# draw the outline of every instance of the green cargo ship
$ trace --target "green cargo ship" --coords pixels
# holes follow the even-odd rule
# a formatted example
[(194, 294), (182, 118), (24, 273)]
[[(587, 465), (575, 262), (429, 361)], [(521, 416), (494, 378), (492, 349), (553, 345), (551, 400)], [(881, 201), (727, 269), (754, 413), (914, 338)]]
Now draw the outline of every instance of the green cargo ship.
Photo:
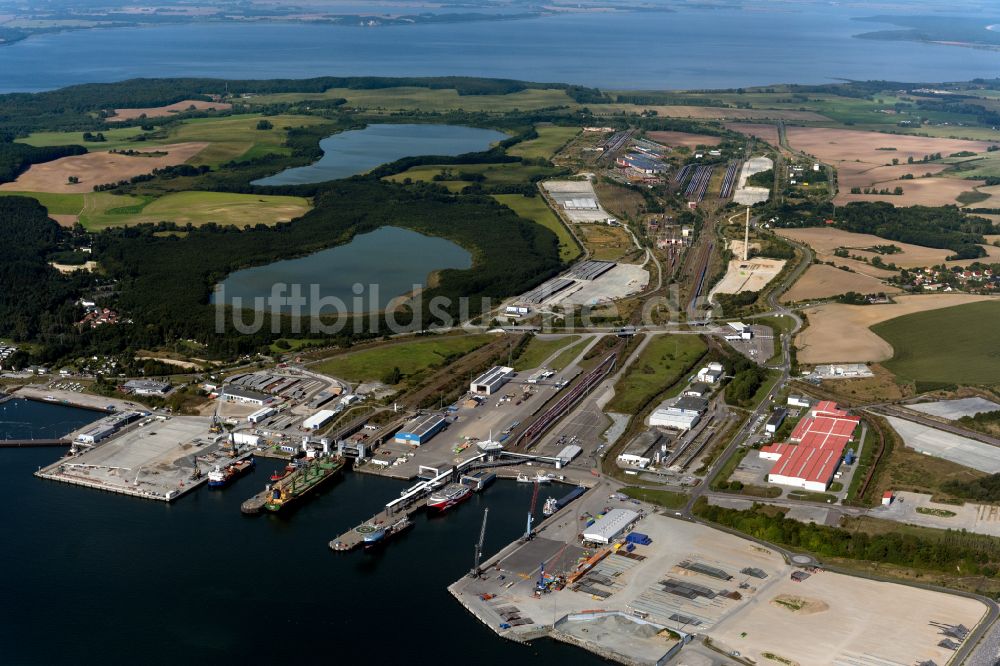
[(301, 498), (328, 480), (333, 478), (345, 465), (345, 459), (338, 458), (320, 458), (311, 462), (304, 467), (296, 470), (273, 486), (264, 504), (264, 509), (273, 512), (280, 511)]

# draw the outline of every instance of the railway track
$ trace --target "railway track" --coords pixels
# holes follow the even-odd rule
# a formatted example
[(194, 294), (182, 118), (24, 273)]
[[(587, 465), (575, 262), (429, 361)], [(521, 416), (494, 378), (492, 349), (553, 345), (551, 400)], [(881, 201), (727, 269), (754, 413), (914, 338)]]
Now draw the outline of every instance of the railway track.
[(714, 170), (714, 166), (699, 166), (695, 171), (685, 191), (685, 196), (689, 201), (700, 202), (703, 200)]
[(736, 183), (736, 179), (742, 161), (736, 160), (729, 163), (720, 192), (719, 197), (721, 199), (725, 199), (731, 197)]

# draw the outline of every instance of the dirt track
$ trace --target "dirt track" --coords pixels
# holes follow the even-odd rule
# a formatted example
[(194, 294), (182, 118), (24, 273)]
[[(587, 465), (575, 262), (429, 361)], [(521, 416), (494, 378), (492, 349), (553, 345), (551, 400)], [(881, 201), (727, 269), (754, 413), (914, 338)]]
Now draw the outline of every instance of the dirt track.
[[(151, 147), (146, 152), (164, 152), (168, 154), (160, 157), (131, 156), (106, 152), (93, 152), (82, 155), (65, 157), (50, 162), (34, 165), (13, 182), (0, 185), (0, 190), (61, 193), (85, 193), (93, 191), (94, 186), (115, 182), (151, 172), (156, 168), (184, 164), (210, 144), (203, 142), (189, 142)], [(71, 175), (79, 179), (78, 183), (68, 183)]]
[(804, 364), (862, 362), (884, 361), (892, 357), (893, 351), (891, 345), (871, 331), (870, 327), (881, 322), (908, 314), (993, 299), (997, 297), (963, 294), (902, 295), (895, 299), (896, 303), (885, 305), (864, 305), (825, 304), (803, 310), (810, 324), (795, 340), (798, 361)]

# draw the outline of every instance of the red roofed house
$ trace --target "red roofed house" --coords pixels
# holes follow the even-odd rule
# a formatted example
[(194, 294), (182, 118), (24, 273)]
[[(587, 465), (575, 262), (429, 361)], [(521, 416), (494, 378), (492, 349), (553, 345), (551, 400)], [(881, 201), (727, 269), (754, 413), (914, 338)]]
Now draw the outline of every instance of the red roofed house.
[(759, 453), (760, 458), (777, 461), (767, 478), (769, 482), (822, 492), (828, 489), (843, 458), (844, 449), (851, 440), (861, 418), (850, 416), (832, 401), (824, 401), (817, 404), (806, 418), (802, 419), (795, 427), (789, 439), (795, 443), (777, 443), (762, 448)]

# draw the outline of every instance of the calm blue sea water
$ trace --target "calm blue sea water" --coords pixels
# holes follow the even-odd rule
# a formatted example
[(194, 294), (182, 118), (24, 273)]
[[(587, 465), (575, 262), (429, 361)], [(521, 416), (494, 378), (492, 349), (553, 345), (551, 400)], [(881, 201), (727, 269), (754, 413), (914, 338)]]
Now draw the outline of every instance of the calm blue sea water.
[(821, 83), (839, 78), (944, 81), (996, 76), (1000, 70), (1000, 53), (946, 46), (853, 39), (852, 35), (889, 27), (850, 19), (866, 13), (855, 8), (814, 7), (804, 11), (747, 12), (732, 10), (685, 10), (674, 13), (579, 14), (526, 20), (363, 28), (322, 25), (270, 24), (213, 24), (96, 30), (43, 35), (0, 48), (0, 92), (45, 90), (76, 83), (119, 80), (132, 77), (213, 76), (240, 78), (305, 77), (323, 75), (465, 75), (576, 83), (615, 89), (718, 88), (786, 82)]
[[(395, 297), (411, 292), (415, 286), (423, 286), (430, 272), (443, 269), (468, 269), (472, 263), (471, 255), (464, 248), (446, 239), (426, 236), (410, 230), (393, 227), (382, 227), (374, 231), (356, 236), (350, 243), (305, 256), (242, 270), (229, 275), (222, 284), (224, 291), (221, 297), (229, 305), (234, 297), (242, 298), (240, 308), (270, 310), (269, 301), (264, 300), (259, 308), (253, 299), (270, 297), (274, 284), (301, 285), (301, 294), (308, 299), (312, 285), (318, 285), (320, 298), (337, 297), (345, 306), (313, 313), (307, 304), (301, 314), (332, 314), (339, 312), (361, 312), (381, 310)], [(354, 284), (362, 285), (360, 309), (355, 306)], [(220, 291), (213, 298), (220, 298)]]
[(485, 150), (492, 144), (508, 138), (506, 134), (492, 130), (464, 126), (421, 124), (372, 124), (362, 129), (342, 132), (323, 139), (319, 144), (325, 154), (315, 164), (288, 169), (272, 176), (254, 181), (254, 185), (295, 185), (321, 182), (343, 178), (366, 172), (382, 164), (395, 161), (403, 157), (419, 155), (443, 155), (450, 156)]
[[(72, 407), (65, 405), (21, 399), (12, 399), (0, 404), (0, 440), (9, 439), (57, 439), (103, 416), (102, 412)], [(50, 449), (50, 455), (57, 449)]]
[[(529, 485), (503, 481), (441, 519), (417, 518), (417, 527), (376, 555), (331, 553), (327, 541), (371, 515), (407, 484), (350, 472), (288, 515), (243, 517), (238, 505), (262, 487), (277, 461), (261, 460), (256, 471), (221, 492), (202, 488), (170, 505), (124, 497), (33, 478), (31, 473), (60, 454), (54, 449), (0, 450), (0, 486), (5, 492), (4, 540), (0, 558), (0, 662), (6, 665), (229, 664), (386, 664), (427, 663), (427, 657), (492, 666), (569, 664), (589, 666), (605, 663), (576, 648), (543, 641), (527, 648), (497, 638), (451, 598), (445, 587), (469, 570), (484, 506), (491, 507), (486, 543), (490, 554), (521, 534), (532, 491)], [(61, 407), (41, 404), (32, 428), (50, 431), (69, 416)]]

